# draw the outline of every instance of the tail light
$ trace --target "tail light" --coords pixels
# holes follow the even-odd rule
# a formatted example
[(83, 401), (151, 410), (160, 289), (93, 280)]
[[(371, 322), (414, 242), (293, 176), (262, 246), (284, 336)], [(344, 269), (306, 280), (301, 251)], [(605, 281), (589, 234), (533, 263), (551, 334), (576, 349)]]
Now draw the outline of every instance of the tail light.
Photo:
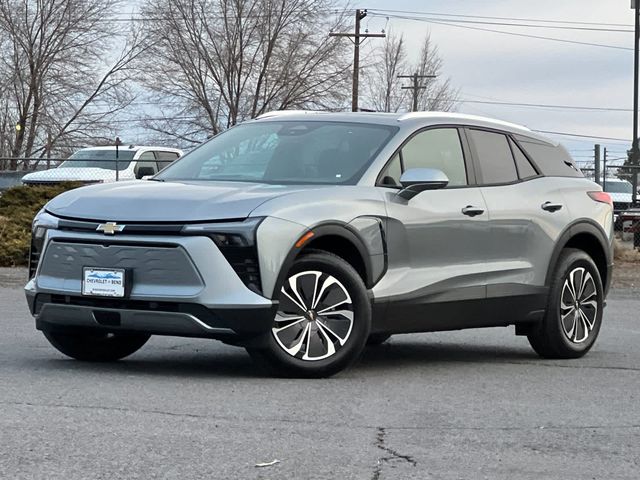
[(595, 201), (600, 203), (604, 203), (610, 205), (613, 209), (613, 200), (610, 194), (606, 192), (602, 191), (594, 191), (590, 192), (587, 192), (588, 196)]

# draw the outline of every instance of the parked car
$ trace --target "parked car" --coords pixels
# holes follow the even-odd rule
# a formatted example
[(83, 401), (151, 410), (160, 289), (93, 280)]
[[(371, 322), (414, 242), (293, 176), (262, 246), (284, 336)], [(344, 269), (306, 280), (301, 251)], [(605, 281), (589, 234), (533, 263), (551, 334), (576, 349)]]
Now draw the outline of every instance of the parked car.
[(133, 145), (128, 147), (120, 147), (117, 151), (115, 146), (85, 148), (76, 152), (56, 168), (32, 172), (22, 177), (22, 184), (47, 184), (74, 181), (86, 183), (106, 183), (118, 180), (131, 180), (154, 175), (177, 159), (183, 154), (181, 150), (172, 148)]
[(629, 181), (616, 178), (606, 178), (602, 183), (604, 191), (610, 193), (613, 201), (614, 211), (616, 214), (625, 211), (631, 207), (633, 203), (633, 186)]
[(91, 186), (62, 194), (47, 204), (34, 221), (30, 276), (25, 293), (37, 326), (56, 349), (75, 359), (95, 361), (118, 360), (139, 350), (152, 334), (210, 338), (245, 347), (258, 362), (280, 375), (319, 377), (333, 374), (355, 362), (367, 344), (381, 343), (393, 334), (515, 325), (516, 335), (526, 335), (537, 353), (546, 358), (579, 358), (593, 346), (602, 323), (604, 302), (611, 280), (613, 223), (612, 199), (600, 186), (584, 178), (562, 146), (521, 126), (483, 118), (447, 113), (396, 114), (275, 112), (236, 126), (198, 147), (147, 182)]

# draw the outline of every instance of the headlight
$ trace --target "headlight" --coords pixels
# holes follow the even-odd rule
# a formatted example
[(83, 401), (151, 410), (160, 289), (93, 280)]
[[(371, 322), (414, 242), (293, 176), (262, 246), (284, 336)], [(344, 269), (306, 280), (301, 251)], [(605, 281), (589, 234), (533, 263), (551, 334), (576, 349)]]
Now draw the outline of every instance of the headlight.
[(257, 217), (235, 222), (214, 223), (185, 225), (181, 231), (182, 235), (190, 235), (207, 236), (213, 241), (246, 286), (256, 293), (261, 293), (261, 286), (256, 239), (256, 231), (264, 217)]
[(42, 209), (36, 215), (32, 224), (32, 232), (29, 259), (29, 279), (33, 278), (36, 272), (37, 268), (43, 248), (47, 230), (52, 229), (56, 229), (58, 226), (58, 219)]

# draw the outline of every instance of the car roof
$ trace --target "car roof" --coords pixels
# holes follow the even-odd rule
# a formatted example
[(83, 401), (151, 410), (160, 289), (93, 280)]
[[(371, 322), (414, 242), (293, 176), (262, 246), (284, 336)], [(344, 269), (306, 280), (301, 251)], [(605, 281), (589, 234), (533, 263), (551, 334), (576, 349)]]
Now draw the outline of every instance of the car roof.
[(388, 125), (416, 127), (444, 124), (466, 126), (474, 126), (495, 129), (529, 137), (556, 145), (557, 142), (535, 132), (525, 126), (486, 117), (456, 113), (435, 111), (423, 112), (395, 113), (371, 112), (331, 112), (296, 110), (285, 110), (268, 112), (257, 117), (257, 121), (281, 120), (292, 121), (324, 121), (370, 123)]
[[(182, 150), (175, 148), (160, 146), (151, 146), (129, 145), (123, 145), (119, 146), (119, 151), (128, 151), (151, 150), (169, 151), (171, 152), (182, 153)], [(93, 147), (85, 147), (77, 150), (77, 151), (90, 150), (114, 150), (117, 148), (114, 146), (97, 146)]]

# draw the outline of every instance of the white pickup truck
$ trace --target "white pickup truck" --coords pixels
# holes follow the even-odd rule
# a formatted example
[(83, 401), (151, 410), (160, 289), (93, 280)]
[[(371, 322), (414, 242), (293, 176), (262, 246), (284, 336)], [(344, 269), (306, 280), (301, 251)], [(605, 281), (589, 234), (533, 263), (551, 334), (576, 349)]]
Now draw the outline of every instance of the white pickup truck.
[(23, 184), (49, 184), (69, 181), (87, 183), (103, 183), (126, 180), (140, 179), (146, 176), (154, 175), (184, 154), (182, 151), (174, 148), (147, 146), (139, 146), (119, 147), (116, 154), (116, 146), (108, 146), (106, 147), (94, 147), (82, 149), (76, 152), (54, 169), (36, 171), (25, 175), (21, 180)]

